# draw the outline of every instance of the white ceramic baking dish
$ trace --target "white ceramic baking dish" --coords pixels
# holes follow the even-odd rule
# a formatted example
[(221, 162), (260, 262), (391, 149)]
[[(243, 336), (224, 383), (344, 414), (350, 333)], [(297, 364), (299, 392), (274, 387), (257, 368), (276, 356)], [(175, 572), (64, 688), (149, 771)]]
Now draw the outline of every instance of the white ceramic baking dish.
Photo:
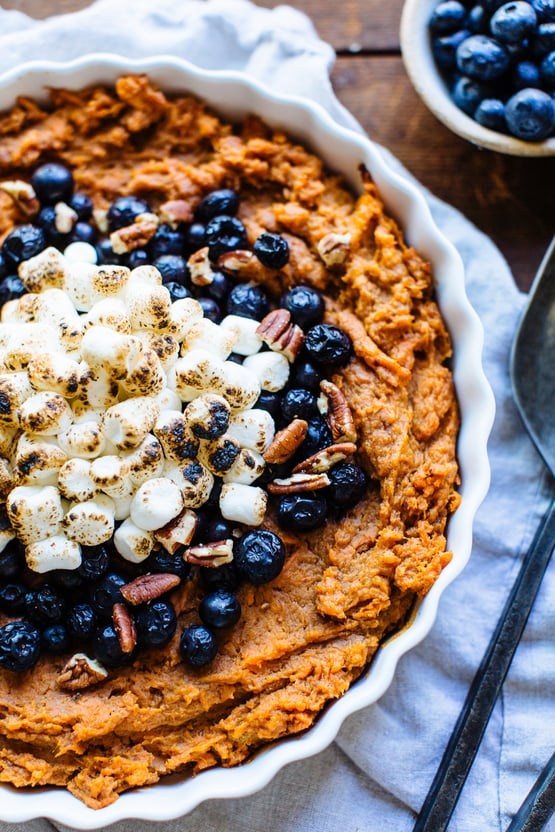
[(177, 58), (162, 57), (139, 60), (96, 54), (69, 63), (33, 62), (0, 77), (0, 112), (12, 106), (19, 94), (44, 99), (47, 86), (79, 89), (97, 83), (111, 83), (124, 72), (145, 72), (167, 93), (189, 91), (205, 99), (223, 116), (238, 121), (249, 113), (256, 113), (273, 126), (281, 127), (312, 148), (331, 168), (342, 173), (356, 191), (359, 187), (358, 165), (364, 163), (379, 188), (389, 211), (399, 220), (408, 240), (433, 264), (438, 301), (454, 344), (453, 370), (462, 419), (458, 448), (461, 476), (462, 504), (449, 521), (448, 542), (454, 558), (415, 612), (410, 625), (380, 648), (370, 668), (341, 699), (329, 706), (309, 732), (278, 742), (257, 754), (251, 761), (232, 769), (211, 769), (192, 779), (171, 777), (157, 785), (124, 793), (116, 803), (95, 812), (64, 790), (49, 788), (17, 790), (0, 785), (0, 820), (13, 823), (45, 817), (78, 829), (97, 829), (129, 817), (161, 822), (181, 816), (208, 798), (236, 798), (260, 790), (285, 764), (316, 754), (332, 742), (346, 716), (376, 701), (390, 685), (399, 658), (424, 638), (434, 623), (441, 594), (467, 563), (471, 552), (473, 517), (489, 486), (489, 470), (486, 445), (493, 418), (494, 402), (480, 362), (483, 337), (481, 323), (465, 295), (463, 264), (456, 250), (437, 229), (421, 192), (387, 165), (380, 151), (368, 138), (337, 125), (321, 107), (310, 101), (276, 94), (244, 75), (232, 72), (200, 70)]

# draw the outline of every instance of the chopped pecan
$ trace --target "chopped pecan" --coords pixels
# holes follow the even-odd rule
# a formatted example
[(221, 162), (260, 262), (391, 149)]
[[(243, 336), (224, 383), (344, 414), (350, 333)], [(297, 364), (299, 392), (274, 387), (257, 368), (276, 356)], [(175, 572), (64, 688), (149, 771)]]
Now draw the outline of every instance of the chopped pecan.
[(159, 220), (157, 216), (151, 213), (144, 213), (137, 216), (132, 224), (118, 229), (110, 234), (110, 240), (113, 251), (117, 254), (124, 254), (137, 248), (144, 247), (152, 239), (159, 225)]
[(0, 189), (10, 196), (22, 214), (28, 217), (33, 217), (38, 213), (40, 206), (39, 201), (32, 186), (28, 183), (22, 180), (9, 180), (0, 183)]
[(188, 259), (187, 263), (190, 273), (191, 281), (194, 285), (203, 286), (211, 284), (214, 279), (214, 272), (211, 265), (209, 257), (209, 251), (208, 247), (203, 247), (192, 254)]
[(300, 463), (293, 469), (293, 473), (320, 473), (328, 471), (331, 467), (347, 458), (356, 452), (357, 448), (354, 443), (338, 443), (323, 449), (307, 459)]
[(295, 360), (303, 347), (305, 339), (304, 333), (300, 327), (291, 323), (291, 316), (287, 309), (276, 309), (266, 315), (257, 329), (257, 335), (274, 351), (281, 352), (291, 363)]
[(108, 210), (100, 208), (93, 208), (93, 219), (95, 224), (97, 228), (101, 233), (105, 234), (109, 231)]
[(185, 200), (169, 200), (161, 205), (158, 212), (161, 222), (169, 224), (172, 228), (176, 228), (180, 223), (190, 223), (193, 219), (193, 210), (190, 204)]
[(114, 626), (122, 652), (125, 653), (131, 653), (135, 647), (137, 642), (137, 635), (134, 621), (129, 611), (125, 605), (121, 603), (117, 603), (113, 606), (112, 613), (112, 617)]
[(78, 216), (74, 209), (65, 202), (57, 202), (54, 208), (55, 214), (54, 224), (57, 232), (61, 234), (69, 234), (73, 229), (78, 220)]
[(267, 484), (267, 489), (270, 493), (277, 494), (286, 494), (317, 490), (330, 485), (330, 481), (326, 473), (303, 473), (294, 473), (290, 477), (282, 479), (276, 479)]
[(65, 690), (73, 691), (82, 690), (100, 682), (105, 680), (108, 676), (108, 671), (96, 660), (89, 658), (85, 653), (76, 653), (66, 663), (57, 678), (56, 682), (59, 687)]
[(129, 583), (121, 587), (120, 591), (124, 598), (131, 604), (135, 606), (152, 600), (164, 594), (175, 587), (180, 583), (180, 579), (177, 575), (168, 573), (154, 573), (140, 576)]
[(238, 276), (243, 272), (248, 269), (255, 258), (255, 256), (252, 251), (239, 249), (223, 253), (218, 259), (218, 268), (227, 273)]
[(352, 414), (348, 403), (341, 389), (331, 382), (327, 380), (322, 380), (320, 386), (322, 393), (326, 400), (327, 406), (325, 414), (335, 443), (356, 442), (357, 438), (357, 434)]
[(213, 542), (206, 544), (200, 544), (185, 550), (184, 555), (184, 560), (192, 564), (211, 567), (216, 567), (233, 561), (233, 539), (227, 539), (220, 541)]
[(347, 233), (343, 234), (333, 232), (326, 235), (318, 242), (317, 247), (318, 252), (327, 267), (343, 263), (350, 251), (351, 235)]
[(308, 424), (305, 420), (299, 419), (294, 419), (287, 427), (275, 434), (273, 440), (263, 455), (265, 462), (272, 464), (280, 464), (285, 462), (290, 459), (306, 437)]
[(198, 520), (197, 516), (191, 509), (184, 509), (179, 515), (164, 526), (154, 532), (155, 539), (171, 554), (175, 554), (180, 547), (189, 545), (194, 535)]

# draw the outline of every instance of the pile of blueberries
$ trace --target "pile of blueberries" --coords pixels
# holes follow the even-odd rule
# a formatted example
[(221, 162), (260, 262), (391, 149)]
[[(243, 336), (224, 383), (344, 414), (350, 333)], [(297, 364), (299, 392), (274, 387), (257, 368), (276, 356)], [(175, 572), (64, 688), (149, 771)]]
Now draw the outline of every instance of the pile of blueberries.
[[(189, 626), (180, 637), (180, 653), (191, 666), (202, 666), (213, 659), (219, 646), (214, 631), (234, 625), (242, 614), (236, 592), (242, 580), (259, 586), (278, 576), (285, 561), (285, 547), (279, 536), (268, 530), (247, 530), (234, 544), (234, 561), (219, 567), (193, 567), (184, 561), (180, 550), (174, 556), (160, 548), (139, 565), (123, 560), (110, 542), (96, 547), (83, 547), (79, 569), (51, 571), (44, 583), (26, 567), (23, 546), (14, 540), (0, 554), (0, 612), (18, 619), (0, 628), (0, 667), (21, 672), (34, 666), (42, 650), (56, 655), (82, 648), (110, 668), (131, 663), (141, 648), (158, 648), (168, 643), (176, 633), (177, 619), (172, 602), (163, 597), (129, 610), (135, 621), (137, 645), (132, 653), (123, 653), (112, 617), (114, 604), (126, 604), (120, 588), (141, 574), (155, 573), (176, 574), (183, 582), (197, 575), (206, 593), (198, 609), (202, 623)], [(5, 238), (0, 255), (0, 305), (26, 292), (17, 272), (18, 265), (51, 245), (63, 251), (70, 242), (85, 241), (97, 247), (99, 263), (123, 264), (132, 268), (150, 263), (158, 268), (173, 300), (193, 296), (201, 303), (206, 317), (217, 323), (228, 313), (260, 320), (271, 310), (270, 300), (260, 285), (234, 284), (224, 272), (216, 271), (213, 283), (200, 288), (191, 283), (186, 258), (207, 244), (214, 264), (223, 252), (247, 248), (246, 228), (237, 217), (239, 196), (229, 188), (211, 192), (199, 202), (193, 222), (179, 227), (161, 224), (148, 246), (121, 256), (112, 252), (109, 237), (100, 235), (92, 220), (93, 205), (86, 195), (74, 192), (72, 172), (61, 164), (48, 163), (36, 170), (30, 180), (41, 206), (35, 222), (15, 227)], [(289, 476), (296, 464), (334, 443), (330, 429), (317, 407), (321, 380), (347, 364), (353, 354), (351, 340), (341, 329), (323, 323), (324, 303), (321, 295), (310, 287), (298, 286), (285, 293), (278, 305), (289, 310), (293, 322), (306, 331), (305, 347), (292, 366), (288, 387), (277, 393), (263, 391), (255, 406), (271, 413), (278, 431), (298, 417), (308, 422), (307, 436), (293, 458), (283, 465), (269, 465), (255, 484), (264, 487), (272, 478)], [(319, 491), (275, 497), (274, 513), (281, 528), (302, 533), (318, 528), (331, 516), (337, 516), (360, 501), (368, 485), (365, 470), (350, 461), (336, 464), (328, 473), (331, 485)], [(234, 527), (218, 512), (222, 481), (217, 479), (208, 502), (196, 511), (198, 519), (193, 545), (233, 538)], [(280, 269), (289, 259), (288, 243), (280, 234), (261, 233), (252, 250), (266, 267)], [(109, 233), (131, 224), (138, 215), (152, 210), (146, 201), (132, 195), (116, 199), (108, 211)], [(65, 201), (79, 216), (71, 234), (62, 235), (56, 230), (54, 204)], [(243, 357), (232, 354), (231, 359), (241, 363)]]
[(499, 0), (441, 0), (432, 13), (429, 22), (433, 56), (448, 86), (455, 105), (482, 125), (498, 132), (507, 133), (526, 141), (539, 142), (555, 134), (555, 0), (513, 0), (506, 2)]

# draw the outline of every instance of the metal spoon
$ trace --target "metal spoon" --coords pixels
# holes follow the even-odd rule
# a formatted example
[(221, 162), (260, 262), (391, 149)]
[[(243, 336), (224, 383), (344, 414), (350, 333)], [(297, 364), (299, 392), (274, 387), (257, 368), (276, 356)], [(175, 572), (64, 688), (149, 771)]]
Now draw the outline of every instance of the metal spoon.
[[(433, 782), (412, 832), (445, 832), (484, 733), (534, 602), (555, 544), (555, 498), (544, 517), (529, 551), (526, 555), (491, 640), (473, 681)], [(555, 478), (555, 237), (541, 264), (529, 294), (528, 303), (517, 330), (511, 355), (511, 376), (514, 398), (525, 426), (551, 473)], [(535, 802), (533, 793), (519, 812), (520, 818), (515, 820), (519, 825), (510, 827), (511, 832), (539, 832), (551, 813), (536, 821), (531, 820)], [(545, 776), (537, 781), (537, 788), (546, 791)]]

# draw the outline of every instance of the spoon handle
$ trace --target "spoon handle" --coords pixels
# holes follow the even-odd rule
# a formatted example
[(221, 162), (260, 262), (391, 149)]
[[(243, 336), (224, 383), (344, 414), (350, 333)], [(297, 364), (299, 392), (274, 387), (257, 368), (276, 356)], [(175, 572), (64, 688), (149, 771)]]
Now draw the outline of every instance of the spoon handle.
[(529, 793), (507, 828), (507, 832), (540, 832), (555, 810), (555, 752), (538, 777)]
[(494, 633), (472, 683), (434, 779), (412, 832), (445, 832), (469, 771), (471, 767), (535, 599), (555, 544), (555, 502), (553, 500), (524, 559)]

